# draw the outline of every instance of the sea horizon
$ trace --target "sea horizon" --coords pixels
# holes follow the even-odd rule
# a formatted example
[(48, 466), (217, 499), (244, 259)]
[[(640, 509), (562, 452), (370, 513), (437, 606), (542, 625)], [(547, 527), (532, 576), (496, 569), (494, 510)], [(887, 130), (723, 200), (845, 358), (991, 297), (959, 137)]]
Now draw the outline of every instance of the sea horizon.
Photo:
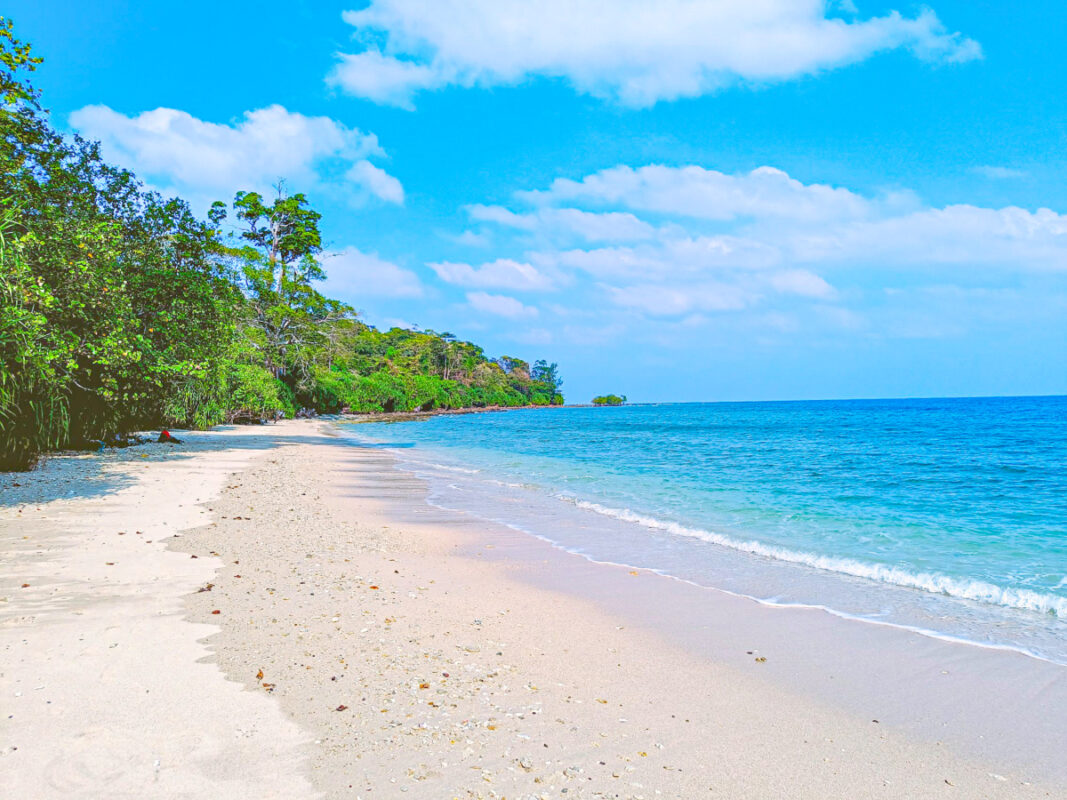
[[(630, 406), (726, 404), (765, 403), (871, 402), (946, 400), (1048, 399), (1067, 398), (1067, 394), (1058, 393), (1040, 394), (987, 394), (880, 396), (831, 397), (727, 400), (642, 400), (632, 401), (628, 399), (620, 405)], [(598, 406), (590, 401), (586, 403), (567, 403), (552, 408), (619, 407), (617, 406)]]

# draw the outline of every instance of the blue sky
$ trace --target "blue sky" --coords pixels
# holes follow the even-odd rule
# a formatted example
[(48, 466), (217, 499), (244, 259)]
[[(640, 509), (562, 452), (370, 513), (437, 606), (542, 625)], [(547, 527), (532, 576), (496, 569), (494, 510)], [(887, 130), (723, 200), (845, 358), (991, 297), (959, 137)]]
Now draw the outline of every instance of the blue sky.
[(373, 325), (414, 324), (475, 340), (491, 353), (559, 361), (571, 402), (610, 390), (646, 401), (1067, 393), (1067, 94), (1062, 89), (1067, 18), (1061, 4), (931, 0), (931, 4), (764, 0), (746, 3), (709, 0), (381, 0), (343, 3), (158, 3), (9, 1), (5, 12), (46, 61), (35, 78), (58, 125), (101, 140), (108, 158), (131, 168), (152, 186), (187, 197), (198, 209), (241, 188), (266, 190), (282, 176), (326, 215), (328, 290), (354, 304)]

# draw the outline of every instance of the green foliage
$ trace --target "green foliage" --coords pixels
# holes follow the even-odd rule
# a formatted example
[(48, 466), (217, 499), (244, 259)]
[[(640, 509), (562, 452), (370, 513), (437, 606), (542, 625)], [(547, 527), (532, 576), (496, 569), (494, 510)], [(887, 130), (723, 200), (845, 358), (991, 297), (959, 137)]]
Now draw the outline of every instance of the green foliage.
[(11, 241), (12, 215), (9, 209), (0, 220), (0, 432), (0, 470), (23, 469), (31, 465), (40, 449), (59, 447), (64, 443), (69, 423), (69, 399), (53, 390), (54, 370), (45, 345), (47, 319), (38, 309), (48, 305), (51, 295), (35, 281), (22, 255), (18, 241)]
[(304, 195), (279, 192), (271, 202), (254, 192), (238, 192), (232, 206), (236, 229), (225, 233), (226, 205), (214, 203), (205, 222), (195, 218), (185, 203), (145, 190), (133, 174), (104, 163), (96, 143), (56, 133), (39, 103), (39, 93), (24, 79), (40, 61), (14, 35), (11, 22), (0, 18), (0, 469), (25, 468), (39, 453), (152, 426), (205, 427), (221, 422), (291, 416), (304, 406), (323, 412), (401, 411), (562, 404), (557, 365), (507, 356), (491, 361), (478, 346), (447, 333), (396, 329), (383, 332), (361, 323), (348, 305), (319, 294), (314, 284), (324, 278), (320, 218)]
[(30, 464), (40, 450), (61, 447), (162, 420), (176, 390), (210, 371), (216, 353), (225, 351), (233, 335), (238, 291), (214, 255), (214, 231), (194, 218), (184, 203), (144, 191), (132, 174), (103, 163), (97, 146), (76, 136), (65, 139), (53, 130), (37, 102), (37, 93), (18, 74), (35, 66), (27, 48), (12, 38), (10, 22), (0, 22), (0, 83), (6, 102), (0, 113), (0, 202), (5, 210), (3, 224), (4, 247), (0, 280), (0, 387), (0, 461), (4, 466)]
[[(322, 350), (330, 344), (330, 333), (335, 324), (355, 318), (353, 310), (345, 304), (326, 298), (313, 288), (313, 282), (324, 279), (325, 273), (317, 258), (323, 248), (318, 223), (322, 216), (310, 208), (304, 194), (286, 195), (283, 187), (279, 187), (277, 196), (268, 207), (256, 192), (238, 192), (233, 203), (236, 220), (242, 226), (239, 238), (245, 245), (219, 249), (232, 260), (241, 279), (247, 303), (246, 325), (249, 340), (259, 352), (259, 358), (276, 377), (290, 376), (290, 382), (299, 389), (308, 389), (313, 366)], [(225, 209), (222, 203), (215, 203), (210, 214), (213, 224), (220, 225), (225, 218)]]
[(620, 396), (618, 395), (610, 394), (608, 395), (593, 397), (592, 403), (597, 406), (619, 406), (624, 404), (627, 400), (625, 395)]
[(264, 366), (252, 364), (232, 364), (228, 372), (227, 381), (227, 404), (226, 421), (265, 419), (274, 418), (277, 412), (286, 417), (292, 417), (297, 409), (296, 398), (291, 388), (277, 378)]

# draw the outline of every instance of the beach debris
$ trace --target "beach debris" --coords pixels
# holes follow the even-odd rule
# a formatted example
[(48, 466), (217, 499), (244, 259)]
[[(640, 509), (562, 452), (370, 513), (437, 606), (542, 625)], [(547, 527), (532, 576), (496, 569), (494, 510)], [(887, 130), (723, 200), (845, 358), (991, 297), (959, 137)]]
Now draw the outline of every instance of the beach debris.
[(277, 684), (274, 683), (265, 682), (261, 684), (265, 690), (269, 693), (273, 692)]
[(766, 659), (768, 658), (761, 656), (755, 658), (756, 663), (764, 663), (768, 660)]
[(378, 590), (379, 588), (379, 586), (375, 585), (371, 585), (369, 588), (372, 590)]
[(21, 588), (29, 588), (31, 584), (27, 583), (23, 583), (21, 586)]
[(212, 591), (214, 584), (212, 583), (208, 583), (199, 589), (198, 588), (198, 593), (200, 593)]
[(256, 675), (257, 680), (262, 680), (264, 676), (264, 673), (262, 669), (259, 669)]
[(347, 705), (342, 704), (338, 706), (337, 706), (335, 710), (335, 711), (339, 712), (344, 711), (348, 709)]
[(218, 609), (216, 609), (211, 612), (212, 615), (217, 615), (221, 614), (221, 611)]

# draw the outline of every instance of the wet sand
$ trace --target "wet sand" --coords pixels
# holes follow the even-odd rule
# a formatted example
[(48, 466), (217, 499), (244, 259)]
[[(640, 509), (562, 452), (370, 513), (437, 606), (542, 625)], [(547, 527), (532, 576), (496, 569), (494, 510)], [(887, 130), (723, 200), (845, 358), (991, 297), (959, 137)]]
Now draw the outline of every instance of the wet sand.
[(0, 787), (4, 796), (556, 798), (1064, 797), (1064, 668), (836, 618), (815, 610), (776, 609), (647, 573), (592, 564), (519, 533), (426, 506), (420, 482), (393, 469), (387, 453), (347, 445), (323, 422), (191, 434), (183, 449), (156, 446), (98, 457), (55, 458), (36, 474), (0, 478), (2, 710), (4, 717)]

